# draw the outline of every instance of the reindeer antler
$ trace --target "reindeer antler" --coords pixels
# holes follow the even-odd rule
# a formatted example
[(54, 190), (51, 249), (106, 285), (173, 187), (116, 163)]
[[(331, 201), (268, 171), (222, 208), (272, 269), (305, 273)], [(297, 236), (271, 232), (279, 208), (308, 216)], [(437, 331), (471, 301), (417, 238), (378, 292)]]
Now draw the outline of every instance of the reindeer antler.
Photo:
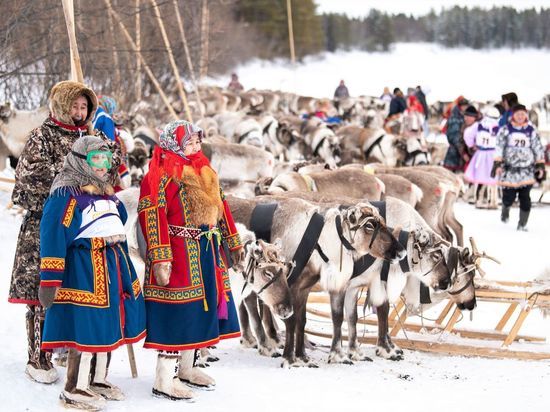
[(478, 249), (477, 245), (473, 237), (469, 238), (471, 245), (472, 249), (472, 253), (469, 257), (469, 259), (475, 266), (481, 277), (485, 277), (486, 273), (480, 266), (480, 259), (486, 258), (500, 264), (502, 263), (499, 260), (493, 257), (488, 255), (484, 252), (480, 253)]

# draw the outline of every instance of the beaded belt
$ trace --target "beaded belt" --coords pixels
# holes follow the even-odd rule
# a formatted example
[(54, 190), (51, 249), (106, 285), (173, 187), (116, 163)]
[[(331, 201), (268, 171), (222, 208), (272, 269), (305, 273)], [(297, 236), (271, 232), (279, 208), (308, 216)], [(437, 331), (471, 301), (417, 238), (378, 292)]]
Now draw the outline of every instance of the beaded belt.
[(199, 240), (202, 234), (202, 230), (197, 228), (192, 228), (174, 225), (168, 225), (168, 229), (169, 235), (177, 237), (181, 237), (190, 238), (195, 240)]
[(202, 236), (206, 236), (210, 241), (215, 234), (218, 238), (218, 242), (221, 234), (217, 227), (213, 227), (207, 231), (203, 231), (197, 228), (192, 228), (174, 225), (168, 225), (168, 229), (169, 235), (177, 237), (181, 237), (190, 238), (194, 240), (199, 241)]

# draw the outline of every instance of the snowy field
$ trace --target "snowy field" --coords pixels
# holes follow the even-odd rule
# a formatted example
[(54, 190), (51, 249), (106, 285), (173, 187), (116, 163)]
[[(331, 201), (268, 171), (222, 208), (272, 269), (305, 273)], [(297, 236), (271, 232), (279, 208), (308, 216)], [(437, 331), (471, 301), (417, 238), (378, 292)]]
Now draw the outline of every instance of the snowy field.
[[(195, 404), (182, 404), (153, 398), (150, 393), (154, 377), (155, 353), (135, 345), (139, 377), (132, 380), (125, 348), (115, 351), (109, 380), (122, 387), (128, 400), (109, 404), (107, 410), (118, 411), (163, 411), (167, 410), (204, 411), (296, 411), (375, 410), (383, 406), (386, 410), (431, 411), (547, 411), (549, 406), (550, 361), (491, 360), (478, 358), (450, 357), (406, 351), (404, 361), (394, 362), (375, 357), (373, 347), (365, 347), (375, 362), (350, 365), (327, 365), (328, 348), (325, 341), (311, 338), (322, 345), (309, 355), (320, 365), (320, 369), (280, 369), (281, 359), (262, 358), (252, 349), (242, 349), (236, 340), (222, 343), (215, 352), (222, 359), (207, 370), (217, 381), (217, 389), (212, 392), (201, 392)], [(0, 279), (0, 301), (2, 348), (0, 352), (0, 380), (3, 384), (0, 390), (0, 403), (2, 411), (60, 411), (58, 396), (62, 389), (65, 370), (60, 368), (61, 380), (47, 387), (32, 382), (23, 374), (26, 361), (25, 306), (6, 303), (13, 258), (21, 218), (7, 211), (8, 194), (0, 190)], [(498, 211), (477, 210), (461, 202), (457, 207), (457, 215), (464, 223), (467, 236), (474, 234), (480, 248), (502, 260), (502, 266), (485, 265), (490, 278), (512, 280), (528, 280), (537, 276), (550, 262), (547, 254), (550, 237), (550, 206), (534, 207), (528, 233), (517, 233), (515, 227), (518, 210), (513, 209), (511, 222), (507, 225), (499, 223)], [(487, 328), (495, 324), (505, 307), (481, 303), (474, 312), (473, 323), (465, 315), (457, 326)], [(536, 311), (530, 315), (522, 332), (550, 338), (550, 319), (545, 319)], [(515, 343), (512, 348), (521, 349), (522, 343)], [(370, 325), (367, 330), (372, 333), (375, 329)], [(360, 325), (359, 334), (364, 332)]]
[[(523, 103), (529, 105), (541, 99), (543, 95), (550, 92), (550, 83), (548, 75), (550, 68), (550, 53), (546, 50), (522, 49), (517, 50), (503, 49), (494, 50), (446, 49), (438, 45), (425, 43), (396, 43), (391, 53), (370, 53), (362, 51), (327, 53), (307, 58), (293, 67), (286, 61), (254, 61), (234, 68), (245, 88), (282, 90), (315, 97), (332, 97), (340, 79), (344, 79), (352, 96), (365, 95), (380, 96), (385, 86), (390, 88), (399, 87), (405, 92), (407, 88), (420, 85), (428, 92), (427, 99), (429, 104), (438, 100), (451, 101), (461, 94), (476, 101), (499, 100), (503, 93), (515, 91)], [(228, 75), (210, 81), (222, 87), (228, 84)]]

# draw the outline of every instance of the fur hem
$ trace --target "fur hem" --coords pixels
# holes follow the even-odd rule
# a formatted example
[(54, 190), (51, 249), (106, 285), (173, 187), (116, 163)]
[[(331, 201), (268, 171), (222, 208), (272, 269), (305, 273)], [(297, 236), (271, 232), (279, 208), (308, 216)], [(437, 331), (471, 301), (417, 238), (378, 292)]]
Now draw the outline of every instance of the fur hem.
[(101, 195), (105, 194), (110, 196), (114, 195), (115, 192), (113, 187), (109, 184), (106, 185), (104, 194), (102, 193), (100, 189), (94, 185), (90, 184), (87, 185), (79, 187), (81, 191), (88, 194), (93, 195)]

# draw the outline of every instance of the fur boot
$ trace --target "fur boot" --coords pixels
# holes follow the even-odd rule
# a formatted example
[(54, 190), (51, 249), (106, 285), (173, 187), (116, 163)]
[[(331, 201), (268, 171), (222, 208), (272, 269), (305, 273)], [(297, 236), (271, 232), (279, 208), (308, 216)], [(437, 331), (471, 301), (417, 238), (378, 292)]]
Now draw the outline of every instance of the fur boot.
[(111, 356), (111, 352), (107, 353), (96, 353), (92, 362), (93, 365), (91, 375), (90, 389), (108, 400), (113, 400), (120, 401), (126, 399), (121, 389), (107, 381), (106, 379)]
[(175, 376), (175, 369), (178, 358), (178, 354), (171, 354), (159, 353), (157, 361), (155, 382), (152, 391), (154, 396), (159, 397), (163, 397), (172, 400), (185, 400), (190, 402), (194, 402), (194, 394), (192, 390), (184, 384)]
[(215, 386), (215, 380), (202, 371), (199, 367), (194, 365), (195, 361), (195, 350), (187, 350), (182, 352), (179, 360), (178, 377), (181, 382), (183, 382), (189, 386), (197, 389), (206, 390), (214, 390)]
[(65, 407), (80, 409), (96, 411), (103, 409), (106, 404), (105, 399), (100, 395), (92, 391), (89, 386), (89, 379), (92, 357), (92, 353), (86, 352), (79, 352), (74, 349), (70, 349), (69, 352), (67, 366), (67, 377), (65, 387), (60, 396), (61, 400)]
[(40, 350), (45, 311), (42, 307), (38, 306), (29, 306), (26, 316), (26, 320), (28, 344), (28, 355), (29, 359), (25, 371), (28, 376), (33, 380), (39, 383), (51, 384), (57, 381), (59, 377), (58, 373), (51, 362), (51, 353)]

